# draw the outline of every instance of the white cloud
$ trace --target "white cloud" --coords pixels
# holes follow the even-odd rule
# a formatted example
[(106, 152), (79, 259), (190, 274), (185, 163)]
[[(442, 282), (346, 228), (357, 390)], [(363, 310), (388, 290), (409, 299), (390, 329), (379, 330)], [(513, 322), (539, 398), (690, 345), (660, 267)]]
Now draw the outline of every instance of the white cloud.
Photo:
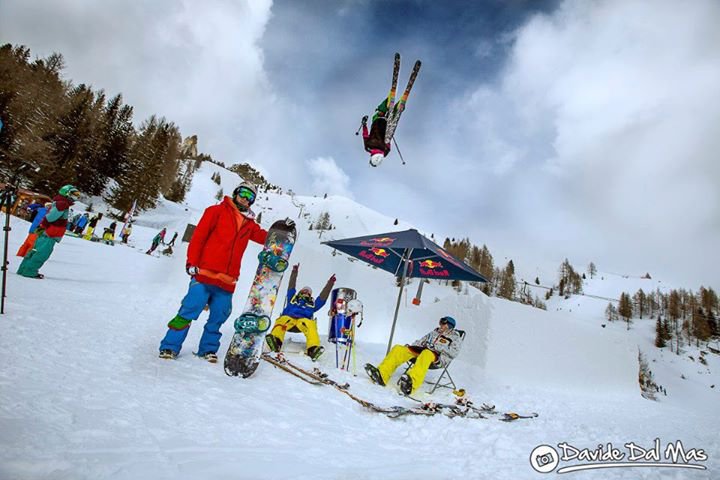
[(342, 195), (352, 198), (350, 188), (350, 177), (340, 168), (332, 157), (320, 157), (306, 161), (312, 180), (312, 185), (313, 193), (323, 195), (321, 194)]
[(556, 244), (555, 251), (586, 258), (600, 255), (624, 268), (663, 270), (690, 285), (720, 280), (707, 259), (718, 257), (710, 239), (720, 244), (720, 168), (716, 152), (720, 150), (720, 34), (720, 3), (708, 0), (679, 5), (673, 1), (610, 0), (601, 2), (566, 2), (552, 15), (538, 15), (518, 30), (512, 52), (497, 85), (478, 89), (469, 102), (472, 124), (483, 126), (473, 148), (493, 154), (489, 164), (497, 175), (507, 177), (511, 166), (515, 173), (495, 187), (511, 193), (510, 205), (503, 208), (510, 224), (533, 226), (535, 243)]

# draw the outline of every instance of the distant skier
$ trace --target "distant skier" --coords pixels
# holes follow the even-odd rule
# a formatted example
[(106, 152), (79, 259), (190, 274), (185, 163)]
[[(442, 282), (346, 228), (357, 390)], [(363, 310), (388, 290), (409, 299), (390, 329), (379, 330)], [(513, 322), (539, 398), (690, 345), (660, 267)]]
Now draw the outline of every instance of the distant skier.
[(199, 317), (205, 306), (209, 306), (209, 316), (200, 339), (197, 355), (212, 363), (217, 362), (217, 352), (220, 346), (221, 327), (230, 315), (232, 308), (232, 296), (240, 273), (241, 261), (249, 241), (263, 245), (268, 233), (254, 221), (255, 216), (250, 207), (255, 201), (258, 189), (252, 184), (243, 181), (233, 192), (233, 198), (225, 196), (220, 204), (206, 208), (194, 232), (187, 250), (186, 272), (191, 276), (189, 288), (177, 314), (168, 324), (168, 330), (159, 347), (159, 358), (173, 359), (177, 356), (188, 333), (191, 322)]
[(100, 219), (102, 219), (103, 215), (102, 213), (99, 213), (96, 215), (89, 221), (87, 230), (85, 234), (82, 238), (88, 240), (92, 238), (94, 231)]
[(166, 228), (164, 228), (153, 238), (151, 246), (146, 253), (146, 254), (150, 255), (161, 244), (161, 242), (164, 246), (164, 239), (166, 232)]
[(293, 268), (288, 285), (287, 296), (287, 304), (281, 315), (276, 321), (271, 333), (265, 337), (266, 342), (272, 351), (277, 352), (281, 350), (286, 332), (295, 328), (306, 336), (306, 354), (315, 361), (321, 356), (325, 349), (320, 344), (317, 326), (317, 322), (313, 318), (314, 313), (318, 311), (324, 306), (336, 280), (335, 275), (331, 276), (317, 298), (313, 299), (311, 287), (306, 286), (296, 292), (296, 283), (299, 267), (297, 263)]
[(167, 245), (169, 247), (173, 247), (175, 246), (175, 242), (178, 235), (178, 233), (176, 232), (174, 232), (173, 236), (170, 241)]
[(76, 220), (73, 232), (78, 235), (82, 235), (82, 233), (89, 221), (89, 215), (86, 211), (86, 213), (84, 213)]
[(70, 207), (81, 193), (72, 185), (68, 184), (62, 187), (53, 199), (52, 206), (40, 223), (36, 231), (38, 237), (31, 251), (26, 254), (18, 269), (17, 273), (22, 276), (40, 279), (45, 277), (38, 271), (50, 257), (56, 244), (61, 241), (65, 233)]
[(102, 239), (106, 242), (113, 242), (115, 238), (115, 232), (117, 225), (117, 224), (114, 220), (109, 226), (104, 229), (104, 231)]
[(132, 222), (128, 222), (121, 231), (121, 239), (122, 243), (127, 244), (128, 239), (132, 232)]
[(388, 383), (394, 371), (402, 364), (414, 358), (416, 359), (414, 365), (404, 374), (400, 378), (398, 382), (400, 389), (405, 395), (409, 395), (423, 384), (426, 374), (432, 363), (441, 368), (446, 366), (458, 355), (462, 339), (460, 335), (455, 329), (456, 323), (454, 318), (446, 316), (441, 318), (438, 327), (410, 345), (395, 345), (377, 368), (369, 363), (365, 365), (365, 370), (374, 383), (384, 386)]

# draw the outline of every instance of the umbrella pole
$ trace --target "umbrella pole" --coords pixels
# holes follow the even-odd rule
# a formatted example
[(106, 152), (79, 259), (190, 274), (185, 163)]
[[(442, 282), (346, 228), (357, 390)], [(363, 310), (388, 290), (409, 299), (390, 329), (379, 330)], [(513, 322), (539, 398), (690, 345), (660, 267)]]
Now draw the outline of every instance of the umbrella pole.
[(404, 265), (400, 283), (401, 283), (395, 310), (394, 317), (391, 330), (387, 348), (386, 355), (389, 353), (392, 346), (392, 342), (393, 338), (402, 297), (402, 295), (405, 285), (405, 281), (407, 274), (409, 259), (414, 249), (410, 248), (406, 250), (403, 259)]

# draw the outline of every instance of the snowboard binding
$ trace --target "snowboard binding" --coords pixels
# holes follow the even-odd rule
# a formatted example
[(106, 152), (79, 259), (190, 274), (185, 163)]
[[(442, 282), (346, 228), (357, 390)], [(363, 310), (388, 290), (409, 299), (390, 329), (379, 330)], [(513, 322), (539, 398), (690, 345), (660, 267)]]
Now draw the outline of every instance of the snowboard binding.
[(276, 272), (284, 272), (287, 268), (289, 264), (288, 260), (277, 255), (273, 255), (271, 252), (263, 250), (258, 255), (259, 262), (264, 265)]

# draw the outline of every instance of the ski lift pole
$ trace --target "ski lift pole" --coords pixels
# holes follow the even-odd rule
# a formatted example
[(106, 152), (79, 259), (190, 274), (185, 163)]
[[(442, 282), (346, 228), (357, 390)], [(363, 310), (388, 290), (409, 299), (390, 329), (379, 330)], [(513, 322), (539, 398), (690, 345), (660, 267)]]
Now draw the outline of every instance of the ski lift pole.
[(401, 160), (403, 165), (405, 165), (406, 164), (400, 150), (398, 145), (396, 141), (394, 135), (392, 139), (398, 154)]

